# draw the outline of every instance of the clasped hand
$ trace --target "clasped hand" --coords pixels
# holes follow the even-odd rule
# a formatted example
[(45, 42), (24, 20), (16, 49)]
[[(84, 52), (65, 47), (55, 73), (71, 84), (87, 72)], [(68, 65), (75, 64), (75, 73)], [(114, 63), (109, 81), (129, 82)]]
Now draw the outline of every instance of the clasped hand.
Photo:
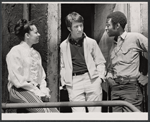
[(107, 80), (110, 86), (116, 85), (116, 83), (113, 79), (109, 77)]
[(41, 99), (43, 102), (49, 102), (50, 100), (50, 96), (42, 96)]
[(145, 85), (148, 83), (148, 76), (146, 75), (141, 74), (139, 78), (138, 79), (139, 83), (144, 86)]

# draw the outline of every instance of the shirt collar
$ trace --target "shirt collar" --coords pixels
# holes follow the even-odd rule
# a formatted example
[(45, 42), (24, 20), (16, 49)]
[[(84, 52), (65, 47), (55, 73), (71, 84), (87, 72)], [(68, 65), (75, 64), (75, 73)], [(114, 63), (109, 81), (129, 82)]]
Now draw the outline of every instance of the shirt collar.
[(124, 41), (127, 35), (127, 32), (125, 30), (120, 36), (116, 37), (114, 37), (114, 44), (118, 44), (117, 43), (118, 38), (120, 38)]
[(71, 37), (71, 33), (68, 37), (68, 39), (71, 44), (81, 46), (83, 45), (84, 37), (85, 39), (85, 35), (84, 32), (81, 38), (81, 40), (80, 38), (78, 42), (77, 42), (72, 38)]
[(123, 39), (124, 40), (127, 34), (127, 32), (125, 30), (122, 34), (121, 36), (120, 34), (121, 39)]

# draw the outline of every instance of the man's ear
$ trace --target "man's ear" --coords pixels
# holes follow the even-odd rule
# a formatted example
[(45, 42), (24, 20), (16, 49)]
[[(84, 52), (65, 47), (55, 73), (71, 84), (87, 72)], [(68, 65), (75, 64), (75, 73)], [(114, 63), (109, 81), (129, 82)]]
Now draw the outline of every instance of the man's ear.
[(117, 23), (117, 29), (121, 28), (120, 27), (120, 23)]
[(29, 33), (25, 33), (25, 37), (28, 38), (29, 38)]
[(71, 31), (71, 28), (69, 27), (66, 28), (70, 31)]

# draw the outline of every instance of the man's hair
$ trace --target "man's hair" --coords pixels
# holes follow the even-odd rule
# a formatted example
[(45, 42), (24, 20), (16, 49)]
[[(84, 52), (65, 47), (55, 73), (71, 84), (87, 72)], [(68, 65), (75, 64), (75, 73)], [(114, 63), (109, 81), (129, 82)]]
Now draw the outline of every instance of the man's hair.
[(65, 20), (66, 24), (67, 27), (71, 27), (73, 22), (79, 22), (84, 23), (84, 19), (80, 14), (76, 12), (73, 12), (67, 15)]
[(127, 19), (125, 15), (123, 15), (125, 14), (119, 11), (116, 11), (111, 13), (107, 16), (107, 19), (111, 18), (111, 23), (112, 21), (113, 26), (118, 23), (120, 24), (123, 29), (124, 29), (127, 23)]

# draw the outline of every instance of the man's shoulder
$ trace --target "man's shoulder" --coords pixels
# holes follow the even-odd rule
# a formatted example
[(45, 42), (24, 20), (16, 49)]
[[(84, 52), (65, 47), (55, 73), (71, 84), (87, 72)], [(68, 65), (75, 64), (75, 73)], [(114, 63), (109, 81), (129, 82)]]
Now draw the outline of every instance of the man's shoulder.
[(136, 37), (140, 36), (144, 36), (144, 35), (138, 32), (128, 32), (128, 36)]
[(86, 36), (85, 39), (89, 42), (94, 43), (92, 42), (96, 42), (96, 40), (90, 37)]
[(128, 32), (127, 38), (128, 37), (133, 39), (131, 40), (148, 40), (147, 36), (144, 35), (144, 34), (137, 32)]
[(60, 47), (63, 47), (67, 45), (68, 39), (65, 39), (65, 40), (61, 42)]

